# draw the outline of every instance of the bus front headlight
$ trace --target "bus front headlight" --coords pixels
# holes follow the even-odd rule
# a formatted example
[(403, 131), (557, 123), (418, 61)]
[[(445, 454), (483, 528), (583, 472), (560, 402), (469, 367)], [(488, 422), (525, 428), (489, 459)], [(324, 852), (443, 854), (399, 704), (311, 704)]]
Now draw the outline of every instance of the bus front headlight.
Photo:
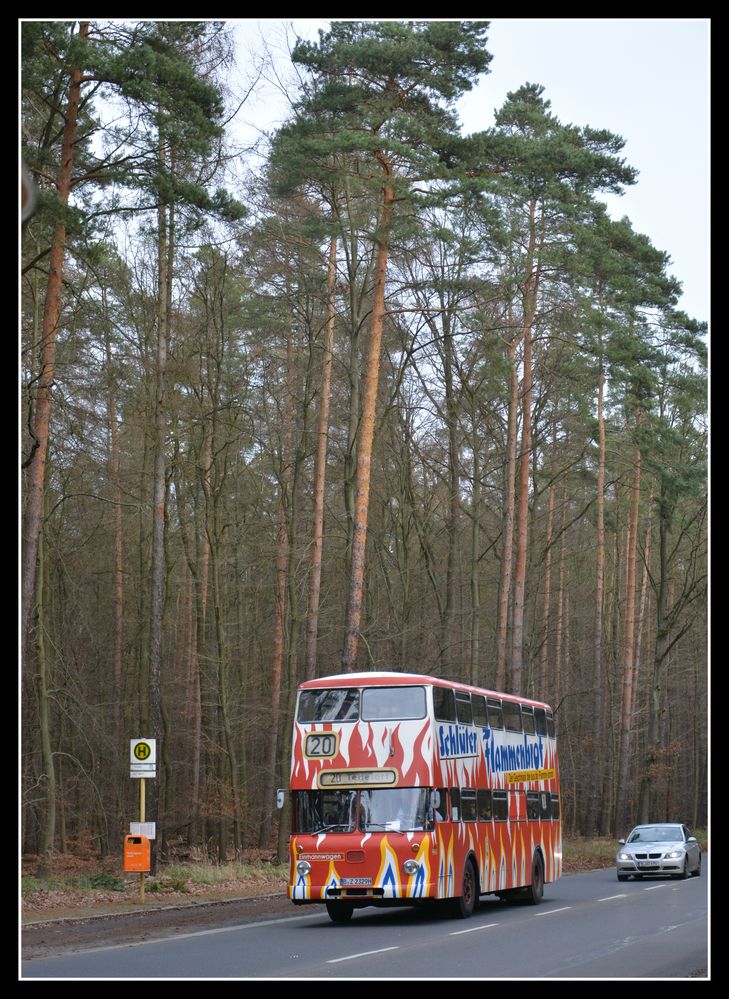
[(413, 859), (407, 859), (403, 864), (403, 869), (406, 874), (410, 876), (414, 875), (419, 869), (419, 864)]
[(296, 868), (298, 874), (303, 877), (308, 876), (311, 870), (311, 866), (309, 862), (302, 860), (297, 863)]

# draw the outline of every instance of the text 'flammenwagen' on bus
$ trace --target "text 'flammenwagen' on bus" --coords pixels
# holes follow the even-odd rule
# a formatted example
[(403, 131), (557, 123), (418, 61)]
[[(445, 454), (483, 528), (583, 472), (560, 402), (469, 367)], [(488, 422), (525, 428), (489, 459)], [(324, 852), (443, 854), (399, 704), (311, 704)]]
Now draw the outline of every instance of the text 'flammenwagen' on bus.
[(546, 884), (561, 876), (562, 856), (558, 757), (553, 714), (548, 704), (422, 675), (391, 672), (347, 673), (305, 682), (299, 686), (293, 736), (290, 788), (292, 799), (289, 896), (295, 904), (324, 904), (333, 921), (350, 920), (354, 909), (369, 905), (417, 905), (441, 900), (456, 916), (469, 917), (484, 893), (539, 903)]

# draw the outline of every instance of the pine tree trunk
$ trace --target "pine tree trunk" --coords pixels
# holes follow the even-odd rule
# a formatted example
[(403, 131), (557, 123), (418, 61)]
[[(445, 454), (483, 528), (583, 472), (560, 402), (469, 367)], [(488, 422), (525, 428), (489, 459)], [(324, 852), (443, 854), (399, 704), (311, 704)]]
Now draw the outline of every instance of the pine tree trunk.
[(277, 517), (277, 585), (274, 616), (273, 654), (270, 679), (271, 701), (266, 767), (266, 775), (263, 791), (262, 820), (259, 839), (261, 846), (271, 845), (274, 804), (274, 791), (278, 774), (278, 744), (279, 740), (282, 676), (285, 636), (285, 619), (289, 578), (289, 566), (290, 546), (289, 523), (293, 469), (293, 435), (294, 413), (293, 382), (293, 345), (292, 318), (289, 314), (287, 337), (286, 366), (286, 382), (284, 410), (284, 426), (281, 453), (281, 472), (279, 506)]
[[(384, 188), (384, 201), (377, 239), (375, 285), (370, 330), (370, 336), (363, 394), (363, 408), (358, 440), (354, 516), (351, 563), (342, 664), (343, 672), (352, 672), (356, 667), (362, 617), (365, 562), (373, 440), (374, 436), (382, 336), (385, 310), (385, 290), (387, 271), (389, 231), (394, 201), (394, 192), (388, 181)], [(389, 177), (390, 169), (388, 164), (387, 171)]]
[(45, 809), (42, 816), (42, 829), (40, 850), (43, 868), (51, 870), (55, 845), (57, 802), (57, 791), (56, 772), (51, 729), (51, 688), (46, 650), (45, 630), (46, 626), (44, 600), (45, 581), (44, 564), (44, 541), (41, 529), (38, 547), (38, 621), (36, 633), (36, 681), (39, 711), (38, 722), (40, 737), (45, 796)]
[[(626, 558), (626, 580), (622, 708), (621, 713), (621, 744), (618, 777), (618, 806), (616, 819), (618, 832), (627, 828), (629, 810), (634, 804), (630, 784), (630, 766), (631, 762), (634, 682), (637, 544), (641, 470), (641, 448), (636, 447), (634, 458), (634, 473), (631, 494), (631, 507)], [(636, 430), (640, 425), (640, 411), (636, 412)]]
[(564, 686), (564, 680), (568, 657), (567, 628), (568, 614), (568, 599), (566, 589), (566, 530), (569, 499), (567, 481), (565, 477), (563, 486), (559, 552), (557, 572), (557, 603), (555, 627), (556, 637), (554, 673), (549, 691), (549, 695), (552, 703), (557, 704), (561, 697)]
[(506, 480), (504, 490), (504, 511), (502, 533), (503, 538), (497, 622), (497, 648), (495, 686), (498, 691), (505, 688), (508, 640), (509, 606), (512, 575), (516, 477), (517, 423), (519, 384), (515, 355), (516, 343), (513, 348), (509, 350), (511, 365), (511, 387), (507, 434), (507, 461)]
[(518, 507), (516, 526), (516, 546), (512, 622), (511, 691), (516, 694), (522, 694), (524, 659), (524, 624), (529, 520), (529, 493), (532, 450), (532, 388), (533, 384), (532, 339), (539, 287), (540, 274), (537, 260), (536, 201), (530, 203), (530, 230), (527, 257), (527, 273), (523, 296), (523, 334), (522, 430), (519, 460)]
[(658, 572), (656, 602), (656, 629), (651, 680), (649, 688), (648, 721), (646, 739), (646, 747), (640, 796), (640, 815), (649, 816), (644, 821), (650, 821), (650, 816), (654, 783), (652, 768), (657, 758), (661, 709), (662, 677), (664, 662), (670, 647), (670, 626), (668, 612), (668, 524), (663, 512), (663, 496), (659, 500), (658, 547)]
[(448, 441), (448, 476), (449, 484), (447, 530), (448, 543), (446, 569), (446, 589), (442, 624), (440, 659), (446, 676), (458, 675), (457, 663), (460, 658), (455, 652), (459, 645), (454, 632), (456, 605), (456, 598), (460, 485), (458, 431), (458, 410), (453, 381), (454, 354), (449, 314), (444, 311), (442, 332), (446, 414)]
[(510, 690), (516, 694), (522, 694), (523, 658), (524, 640), (523, 635), (525, 604), (529, 517), (529, 493), (532, 439), (531, 423), (532, 371), (531, 328), (525, 325), (523, 340), (524, 344), (522, 404), (522, 430), (520, 448), (518, 486), (518, 504), (516, 520), (516, 544), (512, 623), (512, 645)]
[(604, 400), (604, 372), (601, 359), (598, 380), (597, 416), (599, 450), (597, 479), (596, 512), (596, 564), (595, 607), (593, 629), (593, 714), (594, 737), (593, 742), (593, 770), (590, 788), (586, 827), (587, 834), (591, 835), (597, 831), (605, 776), (604, 758), (605, 720), (605, 702), (603, 650), (603, 611), (605, 576), (605, 480), (606, 448), (605, 425), (603, 406)]
[[(33, 608), (38, 551), (41, 527), (52, 403), (52, 389), (55, 377), (55, 360), (57, 336), (62, 304), (62, 285), (66, 240), (66, 225), (64, 212), (55, 226), (49, 258), (49, 269), (44, 306), (40, 350), (40, 371), (35, 383), (35, 407), (32, 424), (33, 450), (28, 460), (28, 472), (25, 487), (25, 521), (23, 534), (24, 542), (21, 576), (21, 640), (27, 645)], [(62, 139), (61, 158), (56, 183), (59, 199), (64, 207), (68, 204), (72, 183), (73, 160), (81, 93), (82, 70), (79, 65), (71, 69), (69, 93)], [(79, 37), (84, 39), (88, 37), (89, 22), (82, 20), (79, 24)]]
[[(554, 512), (556, 503), (557, 481), (554, 476), (549, 486), (545, 544), (544, 591), (542, 618), (542, 639), (539, 657), (539, 696), (546, 697), (549, 673), (550, 635), (550, 629), (552, 582), (552, 555)], [(552, 465), (553, 469), (556, 456), (556, 433), (555, 431), (552, 452)]]
[(122, 659), (123, 639), (123, 544), (122, 521), (122, 496), (120, 478), (120, 464), (116, 407), (116, 397), (112, 367), (113, 362), (107, 317), (106, 287), (102, 291), (102, 305), (104, 313), (105, 339), (105, 352), (109, 387), (107, 395), (107, 412), (110, 448), (108, 458), (109, 479), (111, 484), (114, 519), (113, 619), (113, 645), (111, 671), (112, 675), (112, 723), (115, 744), (118, 750), (122, 745), (123, 723), (122, 705), (123, 691), (123, 663)]
[(315, 464), (312, 537), (312, 556), (306, 631), (306, 679), (313, 679), (318, 675), (317, 652), (319, 615), (323, 553), (323, 528), (330, 398), (334, 340), (336, 259), (337, 239), (332, 235), (330, 242), (327, 281), (327, 317), (320, 392), (320, 403), (317, 427), (317, 446)]

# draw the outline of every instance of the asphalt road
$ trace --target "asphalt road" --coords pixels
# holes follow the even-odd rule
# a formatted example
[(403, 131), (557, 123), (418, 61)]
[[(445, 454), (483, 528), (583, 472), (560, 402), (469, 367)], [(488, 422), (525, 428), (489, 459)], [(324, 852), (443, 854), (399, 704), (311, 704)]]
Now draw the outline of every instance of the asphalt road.
[(700, 877), (682, 881), (659, 879), (618, 883), (613, 869), (569, 876), (546, 888), (544, 901), (538, 907), (503, 903), (487, 895), (471, 920), (456, 920), (428, 909), (360, 909), (349, 924), (333, 924), (319, 906), (293, 908), (291, 914), (238, 925), (181, 933), (174, 938), (148, 939), (22, 962), (21, 979), (321, 979), (618, 979), (706, 977), (708, 964), (707, 862)]

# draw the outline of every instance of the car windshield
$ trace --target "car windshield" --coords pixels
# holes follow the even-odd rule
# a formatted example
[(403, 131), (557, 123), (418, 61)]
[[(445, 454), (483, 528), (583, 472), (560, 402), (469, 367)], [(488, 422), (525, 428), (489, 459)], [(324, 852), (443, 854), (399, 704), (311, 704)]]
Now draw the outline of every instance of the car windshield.
[(678, 841), (683, 839), (679, 826), (666, 826), (659, 825), (655, 826), (648, 826), (636, 828), (631, 834), (628, 840), (629, 843), (642, 842), (653, 843)]

